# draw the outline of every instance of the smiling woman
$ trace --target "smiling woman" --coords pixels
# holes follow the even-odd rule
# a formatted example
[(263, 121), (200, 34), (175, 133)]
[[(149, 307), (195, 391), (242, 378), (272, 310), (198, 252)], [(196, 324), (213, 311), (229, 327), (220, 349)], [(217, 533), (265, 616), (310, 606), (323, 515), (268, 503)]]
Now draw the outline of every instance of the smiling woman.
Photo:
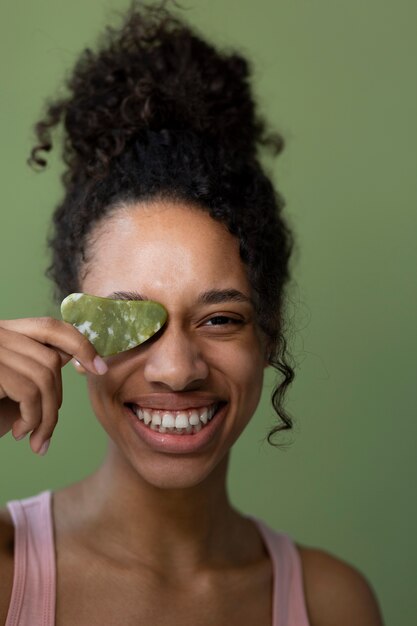
[[(120, 288), (129, 292), (133, 289), (146, 293), (147, 298), (161, 303), (168, 310), (168, 320), (158, 336), (131, 352), (107, 358), (109, 373), (104, 377), (88, 377), (90, 396), (96, 413), (113, 442), (118, 441), (132, 467), (150, 483), (161, 488), (190, 487), (206, 479), (225, 456), (253, 414), (260, 398), (264, 369), (267, 365), (266, 350), (267, 340), (258, 329), (251, 299), (251, 288), (244, 265), (240, 259), (238, 241), (223, 225), (202, 211), (184, 203), (163, 201), (133, 204), (110, 218), (103, 230), (98, 227), (91, 253), (92, 260), (85, 269), (81, 290), (100, 296)], [(129, 421), (114, 418), (127, 405)], [(180, 454), (173, 465), (171, 455), (163, 452)], [(229, 253), (225, 267), (225, 249)]]
[(46, 454), (62, 400), (61, 368), (72, 359), (77, 371), (86, 377), (92, 409), (109, 438), (106, 459), (94, 474), (68, 487), (9, 502), (0, 517), (0, 622), (12, 626), (156, 623), (160, 625), (323, 626), (328, 624), (377, 626), (382, 623), (372, 589), (359, 571), (323, 551), (297, 545), (289, 536), (231, 507), (226, 487), (229, 453), (258, 407), (266, 366), (276, 367), (279, 377), (272, 400), (279, 420), (269, 435), (271, 440), (293, 425), (283, 406), (283, 396), (294, 374), (287, 362), (282, 317), (292, 239), (283, 216), (283, 200), (262, 169), (258, 156), (262, 146), (279, 152), (284, 144), (259, 116), (250, 89), (250, 64), (241, 54), (220, 52), (164, 6), (133, 4), (120, 29), (108, 28), (97, 51), (84, 50), (67, 82), (68, 96), (48, 104), (44, 118), (36, 126), (38, 141), (31, 155), (32, 165), (45, 166), (44, 153), (52, 148), (51, 130), (61, 123), (64, 128), (65, 196), (54, 212), (49, 275), (55, 282), (57, 302), (76, 291), (107, 299), (150, 300), (161, 304), (167, 312), (166, 323), (144, 343), (101, 359), (88, 339), (68, 322), (45, 317), (0, 321), (0, 418), (2, 433), (11, 430), (17, 440), (29, 433), (32, 451)]

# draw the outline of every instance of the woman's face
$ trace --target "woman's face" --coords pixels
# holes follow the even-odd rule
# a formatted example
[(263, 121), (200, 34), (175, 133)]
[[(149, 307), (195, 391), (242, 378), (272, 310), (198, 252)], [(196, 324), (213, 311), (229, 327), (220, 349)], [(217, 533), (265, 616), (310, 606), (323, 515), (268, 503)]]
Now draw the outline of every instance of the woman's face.
[[(90, 243), (90, 260), (81, 287), (85, 293), (107, 297), (116, 292), (137, 292), (147, 299), (159, 302), (168, 310), (168, 321), (159, 333), (140, 346), (106, 359), (110, 370), (103, 376), (87, 375), (89, 393), (94, 411), (113, 442), (114, 452), (122, 456), (143, 479), (157, 487), (185, 487), (198, 484), (211, 473), (228, 452), (251, 418), (259, 401), (266, 363), (264, 339), (256, 324), (249, 283), (238, 251), (239, 243), (224, 226), (202, 211), (187, 205), (165, 201), (123, 207), (96, 228)], [(199, 422), (175, 434), (158, 425), (158, 415), (164, 423), (170, 424), (181, 414), (178, 424)]]

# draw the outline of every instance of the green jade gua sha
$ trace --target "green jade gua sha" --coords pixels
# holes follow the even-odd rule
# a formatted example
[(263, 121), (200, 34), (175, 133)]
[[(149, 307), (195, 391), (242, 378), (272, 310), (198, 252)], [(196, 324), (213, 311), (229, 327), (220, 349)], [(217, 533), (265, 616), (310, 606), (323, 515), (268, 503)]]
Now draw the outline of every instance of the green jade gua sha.
[(127, 300), (118, 300), (81, 293), (72, 293), (61, 302), (61, 314), (64, 321), (73, 324), (93, 345), (100, 356), (105, 357), (128, 350), (141, 344), (157, 333), (167, 320), (167, 312), (163, 305), (153, 301)]

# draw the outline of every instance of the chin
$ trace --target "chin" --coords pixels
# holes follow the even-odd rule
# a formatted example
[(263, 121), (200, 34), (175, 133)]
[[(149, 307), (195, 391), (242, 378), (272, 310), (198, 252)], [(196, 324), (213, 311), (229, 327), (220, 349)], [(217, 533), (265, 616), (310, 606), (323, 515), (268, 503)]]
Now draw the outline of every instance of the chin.
[(196, 487), (208, 479), (213, 473), (216, 474), (224, 468), (224, 460), (220, 459), (216, 464), (213, 459), (204, 461), (200, 458), (194, 457), (185, 458), (171, 457), (167, 455), (162, 459), (155, 458), (147, 463), (132, 463), (132, 467), (142, 481), (155, 488), (160, 489), (174, 490), (181, 489), (190, 489)]

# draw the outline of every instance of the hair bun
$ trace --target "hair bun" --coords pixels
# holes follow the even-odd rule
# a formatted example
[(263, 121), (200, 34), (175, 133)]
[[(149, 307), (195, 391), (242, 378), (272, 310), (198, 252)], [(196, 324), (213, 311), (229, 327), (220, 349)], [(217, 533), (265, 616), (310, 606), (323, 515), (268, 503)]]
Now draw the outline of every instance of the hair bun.
[(82, 174), (93, 177), (106, 169), (111, 159), (122, 152), (130, 141), (148, 130), (157, 131), (161, 129), (192, 130), (222, 144), (245, 158), (255, 157), (258, 145), (268, 146), (277, 154), (284, 145), (281, 136), (275, 133), (267, 134), (264, 120), (257, 115), (250, 85), (250, 66), (246, 58), (235, 52), (225, 53), (218, 51), (185, 23), (166, 10), (165, 3), (150, 6), (134, 1), (120, 28), (108, 27), (100, 40), (97, 52), (87, 48), (83, 51), (66, 83), (69, 93), (66, 98), (49, 103), (45, 118), (38, 123), (35, 128), (39, 144), (32, 150), (30, 163), (43, 167), (47, 163), (39, 154), (52, 148), (51, 129), (63, 121), (66, 136), (63, 149), (63, 158), (69, 169), (63, 178), (67, 183)]

